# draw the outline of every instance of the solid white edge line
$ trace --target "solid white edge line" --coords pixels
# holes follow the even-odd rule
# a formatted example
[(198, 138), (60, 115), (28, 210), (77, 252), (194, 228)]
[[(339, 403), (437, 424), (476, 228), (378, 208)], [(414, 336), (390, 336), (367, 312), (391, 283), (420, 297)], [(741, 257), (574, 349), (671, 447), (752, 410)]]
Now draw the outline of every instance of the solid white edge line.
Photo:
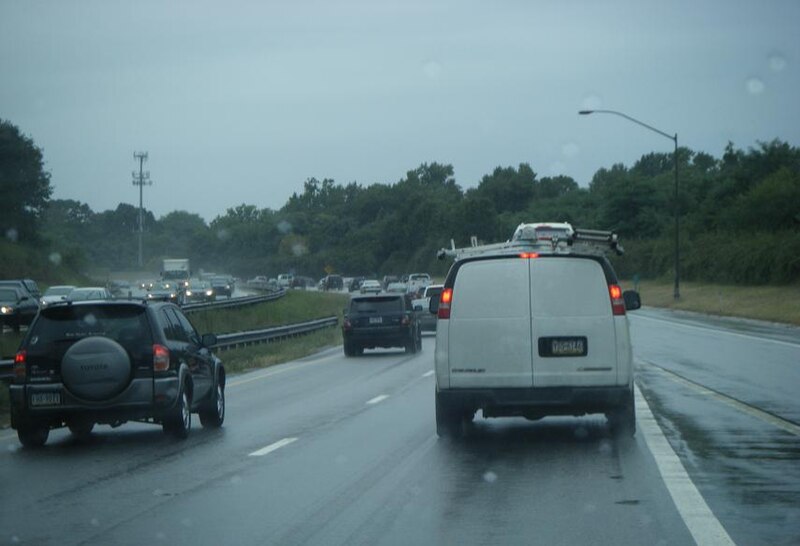
[(429, 371), (424, 373), (422, 376), (423, 377), (429, 377), (433, 375), (434, 374), (434, 370), (429, 370)]
[(660, 474), (680, 515), (698, 546), (726, 546), (735, 544), (722, 525), (710, 509), (675, 452), (664, 435), (640, 389), (636, 386), (636, 402), (637, 428), (642, 434), (646, 444), (654, 458)]
[(256, 457), (263, 456), (295, 442), (298, 438), (284, 438), (265, 447), (255, 451), (249, 454), (249, 456)]
[(684, 323), (676, 320), (672, 320), (641, 315), (632, 315), (637, 319), (641, 319), (668, 323), (675, 326), (692, 329), (709, 331), (726, 335), (748, 339), (768, 342), (800, 349), (800, 343), (789, 342), (751, 334), (745, 334), (731, 331), (721, 328)]
[(389, 395), (383, 394), (382, 394), (373, 398), (366, 402), (367, 405), (371, 405), (376, 404), (385, 400), (389, 398)]

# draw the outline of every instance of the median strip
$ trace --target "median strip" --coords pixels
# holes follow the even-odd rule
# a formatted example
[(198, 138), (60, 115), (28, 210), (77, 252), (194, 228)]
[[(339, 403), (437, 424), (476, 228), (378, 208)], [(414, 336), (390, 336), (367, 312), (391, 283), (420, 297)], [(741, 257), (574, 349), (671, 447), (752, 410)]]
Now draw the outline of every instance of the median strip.
[(284, 438), (265, 447), (251, 453), (248, 455), (254, 457), (258, 457), (266, 455), (279, 449), (291, 444), (297, 440), (297, 438)]

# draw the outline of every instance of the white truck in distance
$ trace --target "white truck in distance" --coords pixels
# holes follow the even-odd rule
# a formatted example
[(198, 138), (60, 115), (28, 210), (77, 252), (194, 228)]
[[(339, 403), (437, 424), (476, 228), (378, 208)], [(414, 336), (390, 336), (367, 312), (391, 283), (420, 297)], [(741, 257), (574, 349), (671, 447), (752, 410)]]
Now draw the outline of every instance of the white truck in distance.
[(187, 284), (191, 275), (190, 263), (189, 259), (164, 259), (162, 263), (161, 279), (165, 281), (171, 280), (176, 281), (183, 286)]

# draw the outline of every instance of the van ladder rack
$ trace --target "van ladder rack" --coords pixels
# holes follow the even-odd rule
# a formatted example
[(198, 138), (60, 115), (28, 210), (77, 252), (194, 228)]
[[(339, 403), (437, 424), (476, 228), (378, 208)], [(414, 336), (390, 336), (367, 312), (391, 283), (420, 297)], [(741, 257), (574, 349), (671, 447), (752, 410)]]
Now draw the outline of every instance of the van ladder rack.
[(615, 232), (609, 231), (573, 228), (569, 223), (521, 223), (516, 229), (511, 239), (505, 242), (479, 245), (476, 237), (471, 237), (471, 246), (456, 248), (452, 238), (450, 248), (442, 248), (437, 253), (437, 258), (441, 260), (448, 256), (457, 260), (490, 253), (511, 254), (516, 252), (537, 251), (559, 254), (566, 254), (577, 252), (588, 254), (603, 254), (611, 250), (618, 255), (623, 255), (624, 251)]

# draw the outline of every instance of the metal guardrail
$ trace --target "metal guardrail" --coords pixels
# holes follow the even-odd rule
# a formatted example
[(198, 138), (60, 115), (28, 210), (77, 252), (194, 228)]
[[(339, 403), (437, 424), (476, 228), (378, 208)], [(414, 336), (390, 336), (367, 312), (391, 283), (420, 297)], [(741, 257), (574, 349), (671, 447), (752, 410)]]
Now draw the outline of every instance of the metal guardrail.
[(280, 290), (280, 291), (262, 295), (248, 296), (218, 300), (212, 302), (200, 303), (186, 304), (180, 307), (184, 312), (189, 313), (200, 310), (217, 309), (233, 308), (267, 302), (276, 300), (282, 297), (286, 294), (286, 290)]
[(305, 322), (279, 326), (265, 329), (217, 335), (218, 342), (213, 348), (223, 350), (246, 346), (261, 343), (267, 343), (301, 335), (305, 335), (325, 328), (334, 327), (338, 324), (338, 317), (333, 316)]

